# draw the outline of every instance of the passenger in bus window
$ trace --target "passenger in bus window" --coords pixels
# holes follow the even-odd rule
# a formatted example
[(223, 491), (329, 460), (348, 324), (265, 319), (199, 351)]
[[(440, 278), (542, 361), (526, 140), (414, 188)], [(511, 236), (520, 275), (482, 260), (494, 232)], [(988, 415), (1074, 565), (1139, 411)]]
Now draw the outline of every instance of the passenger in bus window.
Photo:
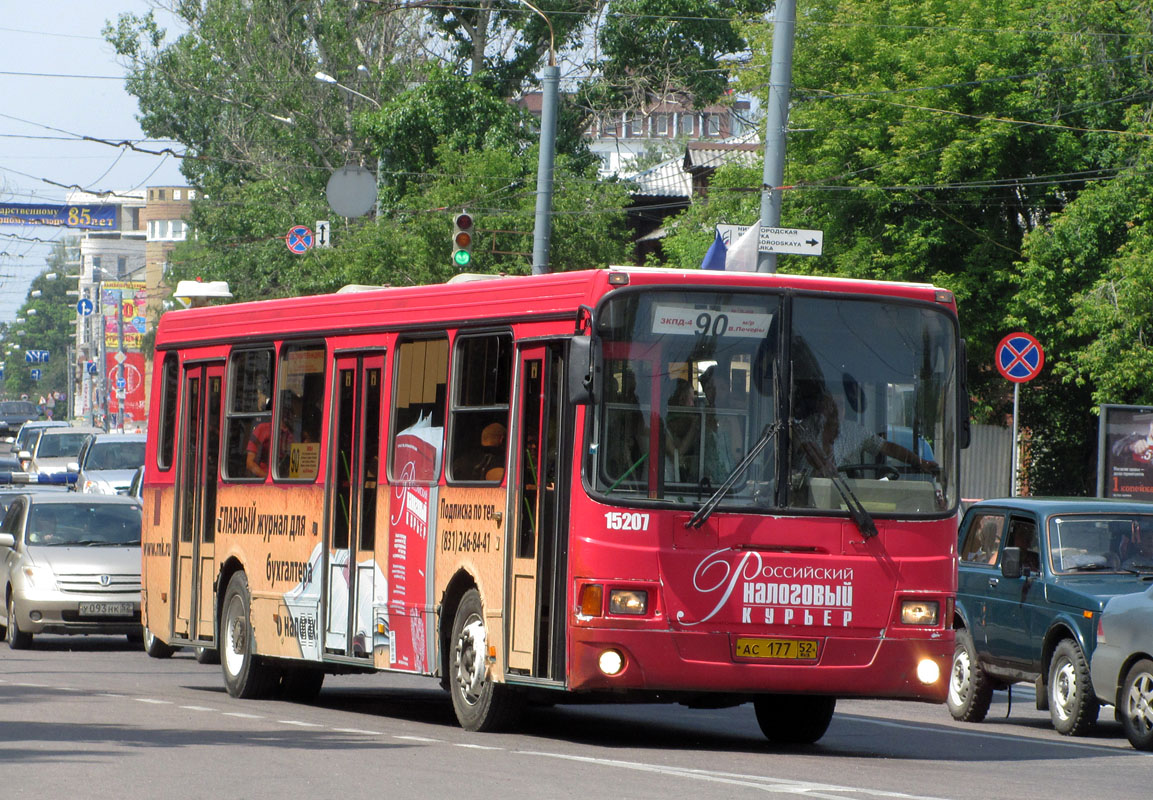
[(704, 465), (706, 475), (714, 486), (724, 482), (740, 459), (743, 445), (740, 421), (734, 416), (724, 411), (734, 408), (727, 375), (715, 365), (702, 372), (699, 380), (706, 402), (706, 425)]
[(500, 422), (492, 422), (484, 427), (481, 432), (479, 446), (466, 450), (453, 462), (453, 479), (465, 481), (500, 481), (504, 474), (506, 428)]
[(678, 377), (674, 379), (667, 403), (665, 446), (666, 454), (666, 481), (696, 483), (700, 432), (700, 417), (695, 405), (695, 394), (691, 383), (686, 379)]
[[(268, 474), (272, 436), (272, 420), (268, 419), (259, 423), (254, 427), (247, 446), (246, 461), (246, 468), (250, 476), (265, 478)], [(294, 440), (285, 412), (281, 420), (278, 452), (287, 456), (289, 444)]]

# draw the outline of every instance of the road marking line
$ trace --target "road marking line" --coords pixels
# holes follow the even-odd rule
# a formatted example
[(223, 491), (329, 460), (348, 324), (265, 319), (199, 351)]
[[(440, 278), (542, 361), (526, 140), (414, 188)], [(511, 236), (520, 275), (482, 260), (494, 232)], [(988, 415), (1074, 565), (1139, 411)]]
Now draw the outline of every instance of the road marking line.
[(150, 704), (165, 705), (173, 705), (172, 701), (150, 698), (133, 698), (138, 702)]
[(462, 748), (482, 750), (503, 751), (505, 748), (494, 746), (489, 746), (466, 743), (454, 743), (453, 746)]
[(365, 735), (378, 736), (384, 735), (382, 732), (362, 729), (350, 728), (333, 728), (334, 732)]
[(193, 705), (183, 705), (178, 707), (182, 708), (181, 709), (197, 711), (203, 711), (208, 712), (218, 710), (213, 708)]
[(433, 743), (440, 743), (444, 740), (417, 736), (405, 735), (394, 735), (394, 738), (403, 740)]
[(251, 714), (242, 712), (223, 712), (223, 715), (232, 717), (248, 719), (264, 719), (262, 715)]
[(323, 724), (296, 720), (278, 720), (277, 723), (302, 727), (324, 727)]

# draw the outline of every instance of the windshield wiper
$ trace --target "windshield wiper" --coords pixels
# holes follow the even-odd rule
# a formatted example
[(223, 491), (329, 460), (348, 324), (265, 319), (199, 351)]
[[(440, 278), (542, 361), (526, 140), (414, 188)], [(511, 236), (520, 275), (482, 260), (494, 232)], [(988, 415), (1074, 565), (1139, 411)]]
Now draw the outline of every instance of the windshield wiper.
[(701, 506), (685, 524), (685, 528), (699, 528), (710, 517), (726, 494), (731, 490), (741, 475), (783, 427), (783, 423), (779, 421), (766, 426), (759, 439), (718, 488)]
[(818, 471), (828, 478), (841, 496), (845, 503), (851, 518), (866, 539), (877, 535), (878, 533), (874, 520), (853, 492), (834, 464), (830, 463), (815, 442), (811, 434), (802, 427), (798, 420), (793, 420), (794, 424), (790, 426), (791, 433), (795, 434), (806, 457)]

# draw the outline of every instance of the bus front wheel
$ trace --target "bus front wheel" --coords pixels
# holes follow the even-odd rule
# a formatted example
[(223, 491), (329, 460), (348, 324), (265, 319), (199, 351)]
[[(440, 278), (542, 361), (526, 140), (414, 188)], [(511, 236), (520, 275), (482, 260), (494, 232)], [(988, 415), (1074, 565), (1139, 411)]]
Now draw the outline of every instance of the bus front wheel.
[(488, 668), (488, 636), (479, 592), (474, 588), (465, 593), (455, 614), (451, 637), (450, 653), (449, 688), (456, 716), (463, 729), (471, 731), (490, 731), (506, 728), (514, 722), (520, 712), (520, 701), (513, 688), (494, 682)]
[(754, 699), (754, 708), (758, 724), (766, 738), (775, 744), (798, 745), (813, 744), (823, 736), (829, 727), (835, 710), (836, 698), (817, 695), (763, 695)]
[(232, 697), (247, 699), (259, 698), (268, 695), (279, 676), (261, 659), (255, 655), (255, 643), (251, 625), (250, 605), (251, 600), (245, 572), (237, 572), (230, 580), (224, 597), (221, 629), (220, 656), (226, 689)]

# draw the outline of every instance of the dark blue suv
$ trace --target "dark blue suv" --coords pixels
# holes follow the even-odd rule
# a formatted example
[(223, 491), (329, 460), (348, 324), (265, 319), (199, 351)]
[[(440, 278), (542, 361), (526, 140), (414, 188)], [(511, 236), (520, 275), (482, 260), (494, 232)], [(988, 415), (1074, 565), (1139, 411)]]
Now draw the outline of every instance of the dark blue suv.
[(1054, 728), (1064, 734), (1081, 735), (1094, 725), (1100, 708), (1088, 672), (1099, 616), (1110, 596), (1146, 590), (1153, 579), (1153, 570), (1131, 558), (1143, 535), (1153, 535), (1153, 504), (1132, 501), (1084, 498), (1022, 498), (984, 500), (969, 508), (960, 526), (958, 587), (955, 612), (956, 646), (947, 700), (951, 715), (961, 721), (979, 722), (987, 715), (993, 691), (1022, 680), (1036, 683), (1037, 709), (1049, 709)]

